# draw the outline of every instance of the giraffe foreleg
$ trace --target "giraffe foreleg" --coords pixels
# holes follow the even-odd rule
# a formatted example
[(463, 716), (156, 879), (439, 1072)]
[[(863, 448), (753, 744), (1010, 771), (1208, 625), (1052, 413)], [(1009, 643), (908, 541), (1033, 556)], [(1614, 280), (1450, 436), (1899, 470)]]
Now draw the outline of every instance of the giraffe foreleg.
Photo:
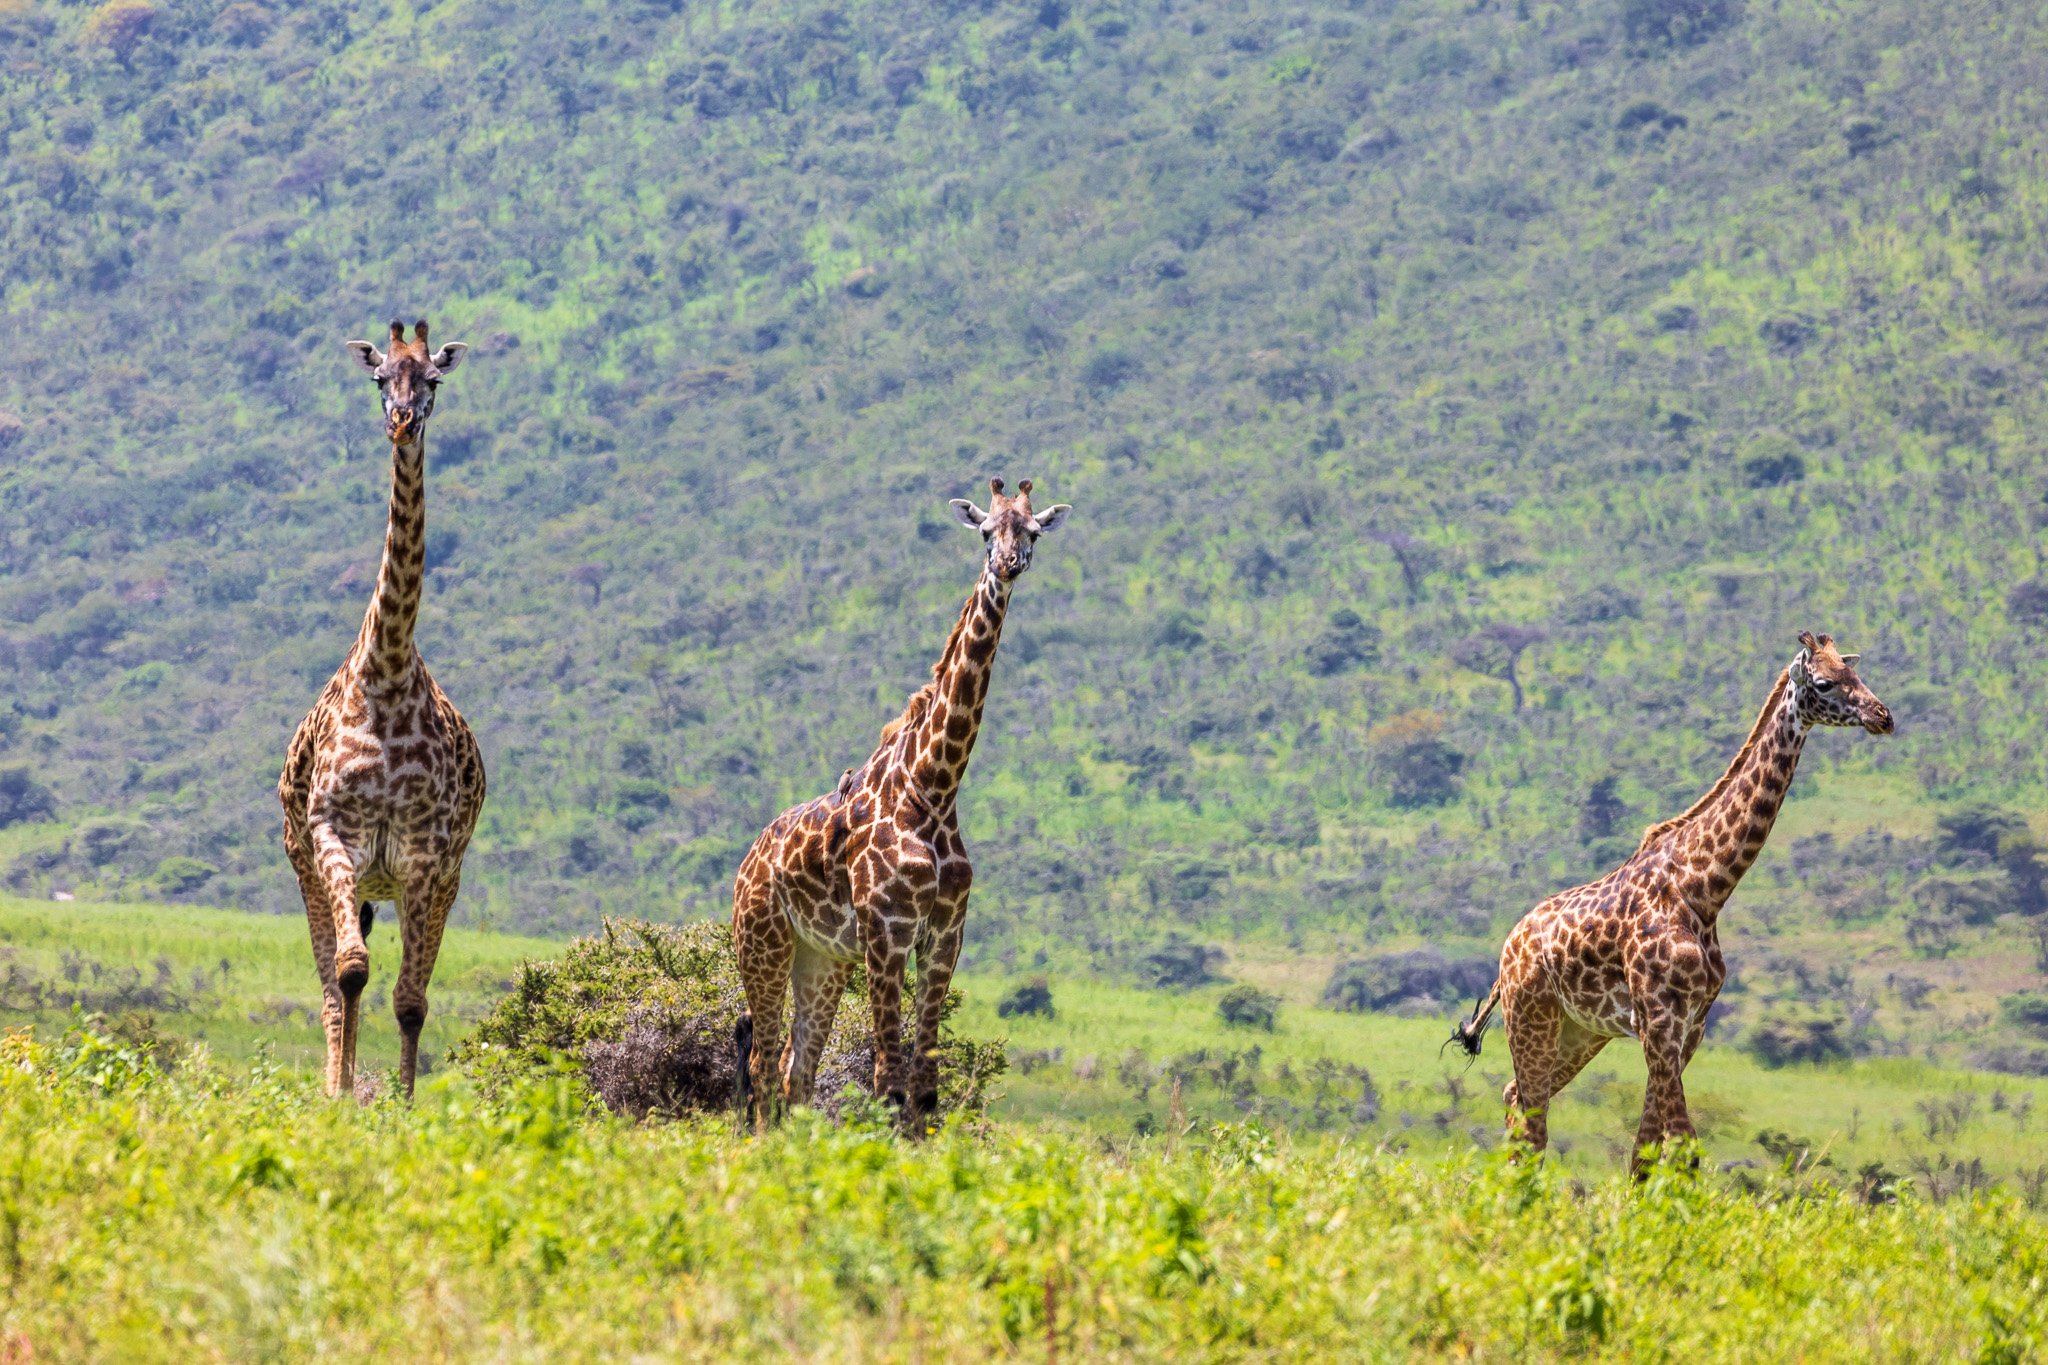
[(402, 943), (400, 971), (393, 992), (393, 1008), (402, 1037), (401, 1082), (408, 1102), (414, 1097), (419, 1040), (428, 1012), (428, 990), (449, 915), (459, 892), (461, 870), (457, 866), (437, 880), (422, 879), (406, 889), (397, 910)]
[(1640, 1033), (1648, 1074), (1643, 1107), (1630, 1171), (1636, 1179), (1643, 1179), (1659, 1154), (1658, 1149), (1672, 1139), (1692, 1139), (1696, 1133), (1689, 1114), (1682, 1078), (1687, 1056), (1687, 1022), (1664, 1009), (1645, 1021)]
[(353, 1094), (357, 1029), (360, 1021), (360, 997), (369, 977), (369, 956), (363, 936), (357, 891), (357, 866), (347, 842), (331, 824), (315, 820), (308, 825), (312, 861), (325, 892), (326, 921), (333, 945), (333, 980), (339, 996), (339, 1063), (329, 1060), (328, 1094)]
[(894, 880), (874, 893), (855, 899), (864, 943), (875, 1051), (874, 1092), (902, 1116), (908, 1108), (910, 1076), (903, 1035), (902, 1007), (907, 969), (919, 922), (918, 899), (929, 899), (931, 888), (927, 882), (920, 896), (912, 887), (903, 885), (904, 873), (900, 868)]
[(307, 916), (311, 946), (322, 992), (322, 1020), (326, 1046), (324, 1091), (331, 1096), (339, 1092), (343, 1053), (345, 1001), (337, 978), (335, 918), (326, 898), (328, 894), (312, 850), (309, 835), (287, 818), (285, 829), (285, 847), (299, 884)]
[(835, 960), (801, 945), (795, 950), (791, 976), (792, 1014), (791, 1031), (782, 1062), (784, 1096), (790, 1106), (807, 1106), (813, 1102), (816, 1072), (853, 969), (853, 962)]
[(940, 922), (929, 925), (918, 946), (917, 1010), (910, 1068), (913, 1131), (922, 1134), (937, 1112), (939, 1085), (939, 1029), (946, 999), (964, 935), (965, 897), (963, 892)]

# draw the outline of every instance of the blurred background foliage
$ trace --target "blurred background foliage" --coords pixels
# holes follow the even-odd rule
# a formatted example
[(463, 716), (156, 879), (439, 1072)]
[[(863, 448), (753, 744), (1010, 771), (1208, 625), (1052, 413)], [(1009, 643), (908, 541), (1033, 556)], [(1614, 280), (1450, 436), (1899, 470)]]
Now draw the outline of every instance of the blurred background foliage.
[(1000, 474), (1078, 508), (1017, 593), (962, 813), (979, 864), (969, 966), (1144, 973), (1173, 943), (1254, 942), (1336, 958), (1430, 942), (1477, 953), (1544, 893), (1604, 870), (1719, 773), (1803, 628), (1834, 632), (1902, 719), (1897, 737), (1819, 736), (1766, 860), (1735, 902), (1750, 983), (1839, 1007), (1843, 1038), (1946, 972), (1999, 996), (2039, 985), (2030, 935), (2043, 920), (2044, 504), (2037, 346), (2048, 325), (2047, 18), (2025, 6), (1710, 0), (792, 4), (0, 2), (0, 289), (0, 881), (25, 894), (185, 900), (297, 912), (271, 792), (288, 735), (348, 646), (375, 576), (388, 467), (373, 396), (339, 346), (402, 314), (473, 346), (430, 431), (430, 567), (421, 648), (484, 742), (493, 786), (457, 913), (468, 923), (560, 936), (616, 911), (672, 920), (723, 912), (736, 861), (763, 821), (858, 761), (929, 665), (975, 573), (977, 546), (943, 507)]

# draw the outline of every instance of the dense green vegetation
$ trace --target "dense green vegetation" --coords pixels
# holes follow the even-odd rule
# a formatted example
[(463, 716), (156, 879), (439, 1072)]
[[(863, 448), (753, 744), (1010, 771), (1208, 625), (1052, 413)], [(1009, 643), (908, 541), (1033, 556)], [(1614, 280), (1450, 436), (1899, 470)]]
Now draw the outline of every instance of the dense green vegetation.
[(2030, 356), (2048, 322), (2042, 13), (2022, 5), (1692, 1), (1067, 4), (398, 4), (0, 3), (0, 233), (7, 342), (0, 365), (0, 865), (16, 890), (296, 908), (269, 793), (288, 733), (350, 640), (374, 571), (386, 476), (372, 397), (338, 347), (400, 312), (476, 347), (444, 393), (432, 435), (427, 657), (484, 738), (493, 794), (465, 879), (464, 920), (558, 934), (614, 909), (668, 918), (713, 912), (753, 831), (860, 756), (932, 658), (975, 567), (942, 502), (1002, 473), (1078, 507), (1019, 591), (963, 813), (980, 866), (968, 960), (981, 971), (1138, 971), (1169, 932), (1339, 956), (1429, 941), (1476, 953), (1546, 890), (1592, 873), (1712, 780), (1804, 627), (1838, 634), (1902, 719), (1898, 737), (1819, 736), (1772, 849), (1734, 904), (1735, 1038), (1771, 1023), (1778, 1052), (1940, 1050), (2035, 1070), (2043, 1057), (2003, 998), (2040, 986), (2029, 930), (2048, 908), (2031, 820), (2043, 810), (2042, 394)]
[(1909, 1191), (1766, 1172), (1746, 1192), (1677, 1172), (1583, 1189), (1552, 1165), (1474, 1157), (1422, 1163), (1359, 1143), (1279, 1140), (1254, 1123), (1115, 1145), (996, 1125), (909, 1144), (871, 1127), (801, 1118), (766, 1140), (741, 1141), (717, 1121), (637, 1126), (589, 1112), (561, 1076), (485, 1104), (436, 1077), (416, 1107), (333, 1105), (270, 1066), (235, 1074), (187, 1061), (166, 1071), (146, 1052), (101, 1032), (77, 1029), (59, 1038), (0, 1040), (0, 1341), (15, 1359), (307, 1359), (315, 1356), (611, 1360), (634, 1355), (901, 1360), (936, 1358), (1310, 1360), (1480, 1354), (1492, 1358), (2024, 1359), (2048, 1346), (2041, 1221), (2004, 1196), (1931, 1204)]

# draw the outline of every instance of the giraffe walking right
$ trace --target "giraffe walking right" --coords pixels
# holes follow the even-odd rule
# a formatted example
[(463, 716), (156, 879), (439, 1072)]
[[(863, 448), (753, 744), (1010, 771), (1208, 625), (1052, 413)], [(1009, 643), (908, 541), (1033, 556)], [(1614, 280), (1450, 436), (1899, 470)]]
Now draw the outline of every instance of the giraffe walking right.
[(1859, 727), (1876, 736), (1893, 731), (1892, 713), (1857, 677), (1857, 655), (1839, 654), (1830, 635), (1800, 634), (1801, 650), (1777, 679), (1745, 743), (1726, 772), (1692, 808), (1647, 830), (1636, 853), (1600, 880), (1549, 897), (1523, 917), (1506, 938), (1496, 985), (1452, 1039), (1477, 1056), (1488, 1019), (1497, 1002), (1503, 1012), (1515, 1078), (1504, 1089), (1509, 1131), (1538, 1153), (1547, 1145), (1547, 1105), (1615, 1037), (1634, 1036), (1642, 1043), (1649, 1075), (1632, 1168), (1642, 1174), (1644, 1150), (1671, 1138), (1693, 1136), (1681, 1075), (1702, 1039), (1708, 1014), (1726, 976), (1716, 928), (1720, 911), (1760, 852), (1787, 792), (1807, 733), (1815, 725)]

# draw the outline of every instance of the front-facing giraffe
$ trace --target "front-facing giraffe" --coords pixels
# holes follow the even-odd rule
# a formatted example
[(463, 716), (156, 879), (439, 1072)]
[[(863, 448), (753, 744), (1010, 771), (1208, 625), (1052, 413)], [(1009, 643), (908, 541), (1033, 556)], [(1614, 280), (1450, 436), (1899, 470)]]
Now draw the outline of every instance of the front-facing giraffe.
[(1892, 714), (1856, 675), (1857, 656), (1839, 654), (1830, 636), (1801, 633), (1802, 649), (1777, 679), (1745, 743), (1721, 779), (1687, 812), (1648, 828), (1635, 854), (1603, 879), (1556, 894), (1533, 909), (1509, 932), (1494, 989), (1452, 1037), (1475, 1056), (1494, 1004), (1502, 1007), (1515, 1078), (1504, 1088), (1509, 1127), (1539, 1153), (1547, 1143), (1546, 1108), (1565, 1085), (1615, 1037), (1635, 1036), (1644, 1049), (1648, 1078), (1633, 1167), (1640, 1175), (1644, 1150), (1670, 1138), (1694, 1135), (1681, 1081), (1726, 975), (1717, 932), (1718, 913), (1759, 854), (1790, 785), (1807, 732), (1814, 725), (1859, 727), (1874, 735), (1892, 732)]
[(284, 810), (284, 842), (300, 886), (323, 990), (328, 1094), (352, 1092), (359, 999), (370, 973), (367, 939), (377, 901), (394, 901), (404, 950), (392, 1002), (402, 1034), (401, 1083), (411, 1097), (431, 975), (459, 883), (462, 860), (484, 800), (485, 778), (479, 748), (469, 727), (429, 674), (413, 642), (424, 573), (424, 436), (439, 381), (460, 363), (466, 348), (458, 342), (430, 351), (427, 322), (417, 321), (411, 342), (393, 320), (387, 353), (362, 340), (346, 343), (380, 387), (393, 470), (387, 534), (376, 588), (354, 646), (292, 739), (278, 791)]
[[(950, 503), (956, 517), (986, 541), (984, 566), (928, 682), (883, 731), (878, 746), (862, 766), (847, 771), (833, 792), (781, 813), (755, 841), (735, 876), (733, 927), (749, 1014), (740, 1027), (742, 1089), (751, 1121), (763, 1127), (787, 1104), (809, 1104), (819, 1060), (855, 962), (865, 964), (875, 1041), (874, 1091), (897, 1107), (907, 1128), (918, 1133), (937, 1107), (939, 1018), (962, 941), (972, 870), (958, 824), (955, 799), (978, 731), (992, 666), (1013, 585), (1029, 566), (1037, 537), (1055, 528), (1071, 509), (1062, 504), (1034, 514), (1027, 479), (1013, 498), (993, 479), (988, 511), (960, 498)], [(908, 959), (914, 949), (919, 958), (913, 1044), (906, 1050), (901, 1016)], [(787, 1047), (782, 1044), (784, 994), (795, 998)]]

